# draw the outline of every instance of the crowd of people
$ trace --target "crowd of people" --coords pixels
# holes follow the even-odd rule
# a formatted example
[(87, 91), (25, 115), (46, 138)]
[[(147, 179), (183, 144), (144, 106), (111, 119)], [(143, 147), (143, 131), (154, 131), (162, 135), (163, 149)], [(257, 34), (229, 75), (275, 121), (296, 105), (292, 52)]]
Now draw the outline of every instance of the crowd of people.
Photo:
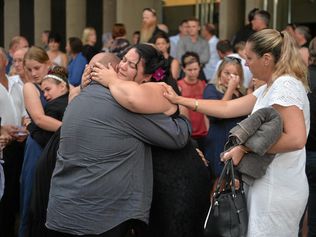
[(142, 26), (135, 31), (131, 43), (127, 38), (124, 23), (115, 23), (111, 31), (103, 35), (102, 49), (96, 48), (97, 36), (94, 27), (85, 28), (81, 39), (77, 37), (68, 37), (65, 49), (60, 48), (63, 39), (57, 32), (43, 31), (42, 46), (29, 46), (28, 40), (22, 36), (13, 37), (8, 50), (0, 48), (0, 225), (1, 236), (11, 237), (62, 236), (138, 236), (203, 236), (203, 226), (210, 203), (211, 194), (226, 161), (231, 158), (237, 169), (245, 154), (254, 153), (246, 144), (239, 144), (224, 152), (224, 148), (233, 128), (249, 115), (263, 108), (273, 107), (282, 118), (283, 130), (278, 140), (266, 153), (275, 155), (262, 176), (251, 183), (243, 182), (246, 193), (249, 220), (247, 236), (309, 237), (316, 236), (316, 123), (316, 38), (312, 38), (307, 26), (289, 24), (281, 31), (269, 28), (270, 12), (254, 8), (248, 15), (249, 24), (238, 31), (231, 40), (218, 38), (216, 26), (210, 23), (201, 25), (199, 19), (189, 18), (180, 22), (177, 35), (170, 36), (166, 25), (158, 23), (155, 9), (145, 8), (142, 13)]

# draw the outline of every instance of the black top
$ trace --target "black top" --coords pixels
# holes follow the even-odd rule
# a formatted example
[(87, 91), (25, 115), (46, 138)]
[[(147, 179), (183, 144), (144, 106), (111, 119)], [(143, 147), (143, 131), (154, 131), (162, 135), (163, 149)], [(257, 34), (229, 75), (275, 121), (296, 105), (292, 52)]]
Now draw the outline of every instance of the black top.
[(212, 185), (209, 170), (204, 165), (196, 151), (193, 143), (190, 140), (187, 145), (182, 149), (174, 150), (163, 149), (158, 147), (152, 147), (153, 163), (153, 174), (154, 180), (152, 205), (150, 210), (149, 231), (148, 237), (181, 237), (188, 236), (203, 237), (203, 226), (209, 205), (210, 192)]
[[(49, 116), (56, 119), (60, 121), (62, 121), (63, 115), (66, 108), (68, 104), (68, 93), (65, 94), (51, 101), (47, 102), (47, 103), (44, 108), (45, 115)], [(44, 148), (51, 137), (54, 133), (55, 132), (46, 131), (40, 128), (33, 122), (32, 122), (28, 125), (28, 129), (32, 138), (43, 148)]]
[(308, 95), (309, 100), (310, 104), (310, 130), (306, 146), (306, 150), (312, 151), (316, 151), (316, 65), (310, 65), (308, 69), (309, 69), (309, 75), (310, 89), (311, 91)]
[(94, 46), (88, 45), (84, 45), (82, 51), (82, 53), (87, 60), (88, 64), (89, 63), (92, 57), (98, 53), (99, 53), (99, 50)]
[(245, 26), (237, 32), (234, 36), (232, 40), (232, 45), (234, 46), (238, 43), (242, 41), (246, 42), (250, 36), (254, 33), (256, 32), (252, 29), (252, 25), (250, 24), (248, 24)]
[(57, 152), (59, 147), (60, 133), (60, 127), (52, 136), (37, 162), (34, 178), (30, 208), (30, 212), (29, 216), (27, 232), (25, 237), (47, 237), (47, 229), (45, 226), (48, 201), (50, 186), (51, 178), (53, 171), (55, 167)]

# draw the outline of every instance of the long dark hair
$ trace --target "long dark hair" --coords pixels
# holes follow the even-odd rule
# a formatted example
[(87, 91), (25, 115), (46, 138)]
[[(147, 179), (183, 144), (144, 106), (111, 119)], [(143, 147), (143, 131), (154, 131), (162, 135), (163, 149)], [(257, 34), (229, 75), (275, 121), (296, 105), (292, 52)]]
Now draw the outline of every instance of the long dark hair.
[[(142, 43), (135, 45), (131, 46), (125, 50), (123, 54), (118, 56), (121, 58), (131, 49), (135, 49), (139, 56), (140, 56), (137, 64), (136, 65), (142, 61), (140, 60), (143, 60), (144, 66), (144, 73), (147, 74), (151, 74), (152, 76), (150, 80), (152, 82), (164, 82), (167, 84), (172, 86), (175, 91), (179, 94), (180, 94), (180, 92), (177, 86), (176, 80), (174, 80), (171, 76), (170, 70), (168, 66), (168, 62), (164, 57), (162, 54), (154, 45), (146, 43)], [(163, 70), (163, 76), (161, 76), (158, 81), (155, 77), (157, 70), (161, 71), (162, 72)]]

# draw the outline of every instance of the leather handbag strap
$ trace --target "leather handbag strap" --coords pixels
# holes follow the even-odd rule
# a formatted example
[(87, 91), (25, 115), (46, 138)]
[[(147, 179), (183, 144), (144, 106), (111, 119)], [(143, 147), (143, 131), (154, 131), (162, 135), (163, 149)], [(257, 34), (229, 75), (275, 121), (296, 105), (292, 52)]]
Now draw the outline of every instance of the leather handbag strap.
[(227, 161), (226, 160), (224, 167), (222, 171), (215, 189), (213, 197), (214, 196), (218, 196), (220, 193), (220, 189), (223, 182), (225, 179), (225, 186), (229, 185), (231, 186), (232, 194), (235, 195), (236, 195), (235, 176), (235, 169), (234, 169), (232, 160), (231, 159)]

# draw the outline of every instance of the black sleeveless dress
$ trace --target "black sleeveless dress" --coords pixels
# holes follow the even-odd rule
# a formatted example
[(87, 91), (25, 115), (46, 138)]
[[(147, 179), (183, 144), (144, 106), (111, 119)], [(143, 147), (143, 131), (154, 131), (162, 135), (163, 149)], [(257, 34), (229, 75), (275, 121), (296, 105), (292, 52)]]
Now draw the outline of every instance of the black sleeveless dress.
[(198, 237), (203, 235), (203, 227), (209, 206), (211, 185), (211, 180), (209, 171), (198, 155), (192, 142), (190, 140), (185, 147), (179, 150), (169, 150), (156, 147), (152, 147), (154, 183), (153, 197), (150, 215), (149, 231), (151, 236), (168, 237)]

